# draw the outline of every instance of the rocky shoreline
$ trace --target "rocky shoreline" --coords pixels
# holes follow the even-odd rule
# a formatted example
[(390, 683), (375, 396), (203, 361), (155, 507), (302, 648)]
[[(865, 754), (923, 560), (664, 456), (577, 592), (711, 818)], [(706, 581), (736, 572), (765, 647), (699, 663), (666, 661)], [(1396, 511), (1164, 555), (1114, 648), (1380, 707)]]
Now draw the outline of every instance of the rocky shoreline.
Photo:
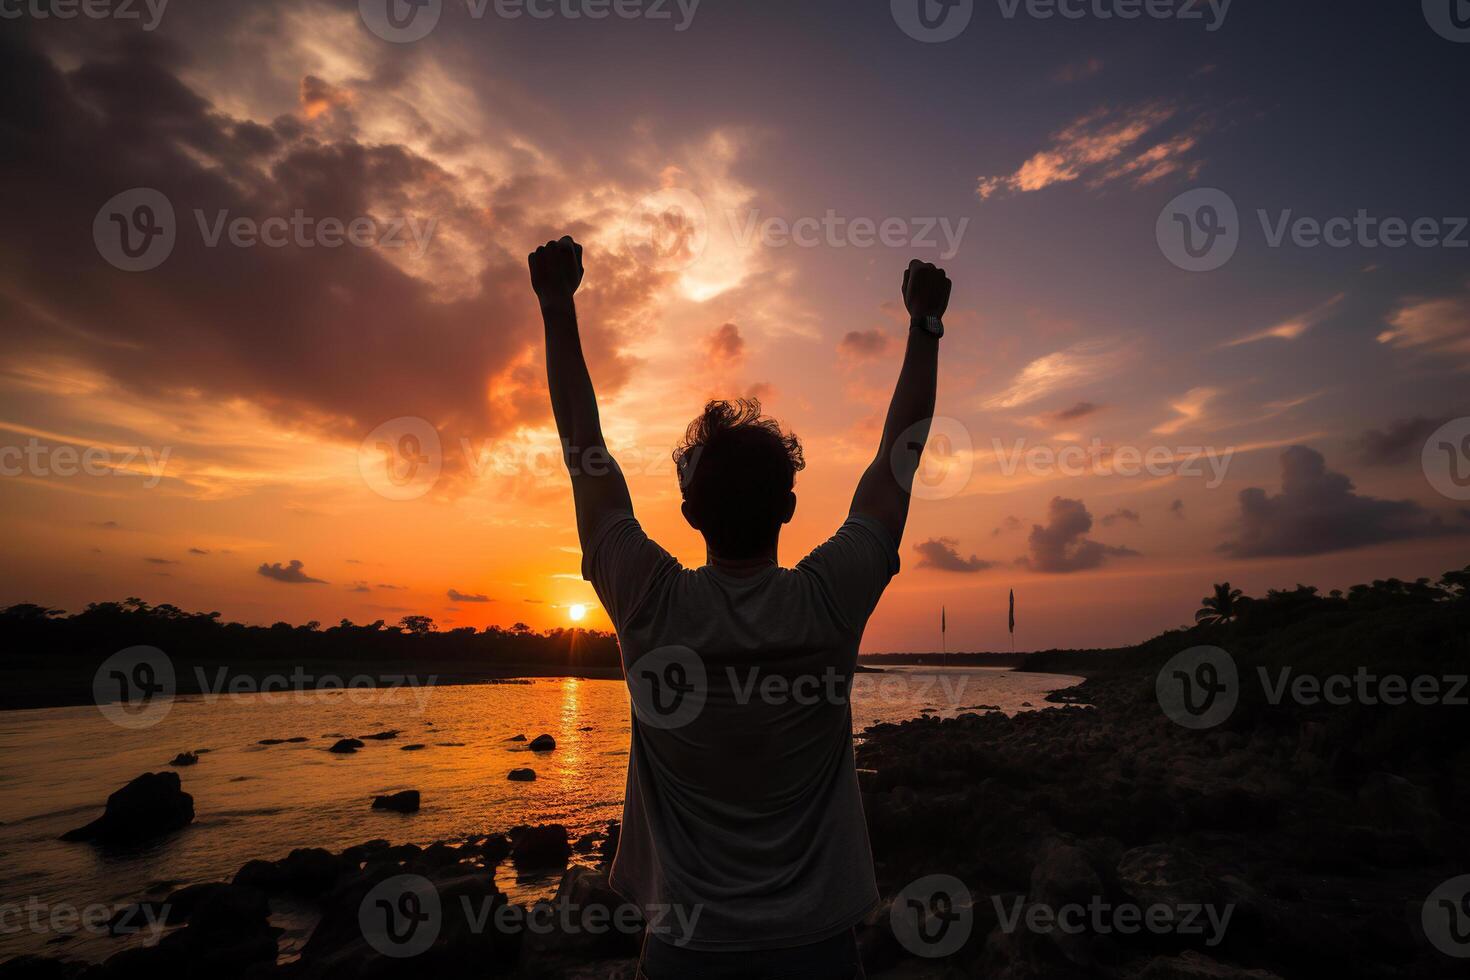
[[(1464, 966), (1426, 935), (1426, 901), (1439, 885), (1470, 872), (1470, 769), (1464, 708), (1442, 703), (1420, 709), (1269, 704), (1248, 691), (1228, 722), (1194, 731), (1166, 717), (1155, 689), (1160, 665), (1188, 643), (1169, 634), (1117, 657), (1078, 686), (1050, 696), (1056, 707), (1009, 717), (998, 711), (874, 726), (857, 748), (867, 819), (884, 902), (858, 930), (869, 975), (878, 978), (992, 977), (1001, 980), (1102, 977), (1124, 980), (1291, 980), (1320, 977), (1426, 980), (1463, 976)], [(276, 862), (250, 861), (231, 881), (180, 888), (153, 910), (168, 926), (156, 946), (125, 949), (97, 966), (26, 956), (0, 966), (0, 977), (197, 977), (304, 978), (498, 975), (515, 977), (632, 978), (643, 920), (607, 889), (605, 870), (617, 846), (617, 826), (574, 842), (560, 826), (520, 827), (472, 840), (421, 847), (372, 841), (337, 854), (305, 849)], [(1343, 620), (1336, 640), (1319, 625), (1310, 635), (1344, 672), (1366, 663), (1438, 675), (1466, 666), (1464, 608), (1422, 619), (1395, 614), (1369, 623)], [(1223, 633), (1237, 651), (1241, 670), (1285, 660), (1319, 674), (1312, 649)], [(494, 882), (502, 861), (518, 874), (563, 872), (555, 898), (526, 907), (512, 904)], [(298, 954), (279, 958), (270, 913), (285, 902), (317, 910), (320, 919)], [(432, 941), (414, 956), (396, 956), (406, 923), (425, 920), (437, 902)], [(898, 927), (913, 908), (924, 941), (944, 940), (931, 950)], [(1412, 657), (1380, 641), (1390, 635), (1417, 635)], [(389, 935), (375, 938), (366, 916), (384, 911)], [(948, 893), (914, 887), (943, 875)]]

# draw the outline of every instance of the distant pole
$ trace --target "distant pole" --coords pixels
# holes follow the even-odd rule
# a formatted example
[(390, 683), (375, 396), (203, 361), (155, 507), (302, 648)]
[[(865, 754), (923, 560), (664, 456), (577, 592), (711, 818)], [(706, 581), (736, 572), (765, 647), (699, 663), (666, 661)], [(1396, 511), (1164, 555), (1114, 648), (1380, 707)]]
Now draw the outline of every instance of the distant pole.
[(945, 607), (941, 605), (941, 636), (942, 662), (947, 665), (947, 645), (946, 632), (947, 628)]
[(1014, 632), (1015, 634), (1015, 603), (1014, 590), (1011, 588), (1009, 597), (1008, 629), (1010, 636), (1011, 652), (1014, 653), (1015, 647)]

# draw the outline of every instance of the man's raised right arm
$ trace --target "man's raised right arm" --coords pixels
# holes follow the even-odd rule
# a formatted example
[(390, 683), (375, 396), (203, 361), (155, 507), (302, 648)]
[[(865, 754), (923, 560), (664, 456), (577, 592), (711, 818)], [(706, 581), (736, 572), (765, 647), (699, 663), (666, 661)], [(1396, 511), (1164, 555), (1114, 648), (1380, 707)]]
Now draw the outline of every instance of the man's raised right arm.
[(905, 304), (911, 318), (903, 364), (886, 418), (879, 452), (860, 479), (849, 513), (868, 517), (882, 523), (891, 534), (895, 547), (900, 542), (907, 519), (912, 485), (929, 432), (935, 407), (939, 341), (943, 331), (941, 318), (947, 309), (952, 285), (944, 270), (915, 259), (905, 272), (903, 286)]

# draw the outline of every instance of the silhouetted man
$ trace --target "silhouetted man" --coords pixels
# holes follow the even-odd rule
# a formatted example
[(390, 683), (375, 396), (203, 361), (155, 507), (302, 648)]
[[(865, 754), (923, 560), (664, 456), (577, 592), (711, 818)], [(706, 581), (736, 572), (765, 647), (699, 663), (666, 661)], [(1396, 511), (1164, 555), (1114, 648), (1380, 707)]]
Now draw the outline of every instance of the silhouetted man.
[(830, 539), (789, 570), (778, 565), (777, 539), (795, 510), (794, 477), (804, 464), (800, 443), (750, 401), (709, 403), (675, 452), (685, 518), (706, 540), (707, 564), (688, 570), (648, 538), (635, 518), (627, 484), (605, 447), (593, 387), (582, 355), (573, 296), (583, 278), (582, 248), (565, 237), (536, 250), (528, 260), (544, 318), (550, 395), (572, 482), (584, 572), (616, 627), (634, 710), (622, 836), (609, 883), (650, 918), (640, 973), (651, 980), (710, 977), (853, 978), (862, 975), (852, 928), (879, 902), (855, 767), (848, 695), (865, 624), (899, 565), (898, 548), (909, 508), (910, 491), (934, 409), (939, 339), (951, 285), (943, 270), (915, 260), (904, 275), (903, 291), (911, 322), (904, 361), (877, 455), (859, 482), (846, 521)]

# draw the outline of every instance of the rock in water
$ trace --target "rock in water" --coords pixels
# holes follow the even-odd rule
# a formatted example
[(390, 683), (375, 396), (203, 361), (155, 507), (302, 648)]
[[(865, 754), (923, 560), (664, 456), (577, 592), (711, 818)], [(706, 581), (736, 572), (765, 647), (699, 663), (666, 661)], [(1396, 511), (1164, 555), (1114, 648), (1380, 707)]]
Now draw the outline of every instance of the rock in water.
[(556, 749), (556, 743), (553, 737), (548, 734), (539, 735), (529, 743), (529, 750), (537, 752), (544, 752)]
[(537, 777), (535, 770), (530, 768), (517, 768), (510, 771), (507, 778), (512, 781), (516, 781), (527, 782), (534, 781)]
[(417, 812), (420, 807), (420, 792), (416, 790), (408, 790), (389, 795), (377, 796), (374, 800), (372, 808), (402, 813), (408, 813)]
[(342, 738), (327, 750), (330, 752), (340, 754), (349, 754), (354, 752), (363, 747), (364, 743), (358, 739), (350, 738)]
[(171, 760), (169, 764), (176, 767), (183, 767), (197, 764), (199, 760), (198, 755), (194, 752), (186, 751), (178, 754)]
[(557, 823), (543, 826), (519, 826), (511, 829), (509, 835), (512, 843), (510, 855), (512, 861), (520, 870), (561, 868), (565, 866), (571, 853), (571, 848), (565, 826)]
[(389, 730), (367, 735), (361, 737), (365, 740), (370, 740), (381, 741), (395, 739), (398, 734), (398, 730)]
[(63, 834), (61, 839), (68, 841), (96, 841), (104, 843), (125, 844), (143, 841), (177, 830), (189, 824), (194, 818), (193, 796), (181, 790), (181, 782), (177, 772), (144, 773), (108, 797), (103, 815), (91, 823)]

